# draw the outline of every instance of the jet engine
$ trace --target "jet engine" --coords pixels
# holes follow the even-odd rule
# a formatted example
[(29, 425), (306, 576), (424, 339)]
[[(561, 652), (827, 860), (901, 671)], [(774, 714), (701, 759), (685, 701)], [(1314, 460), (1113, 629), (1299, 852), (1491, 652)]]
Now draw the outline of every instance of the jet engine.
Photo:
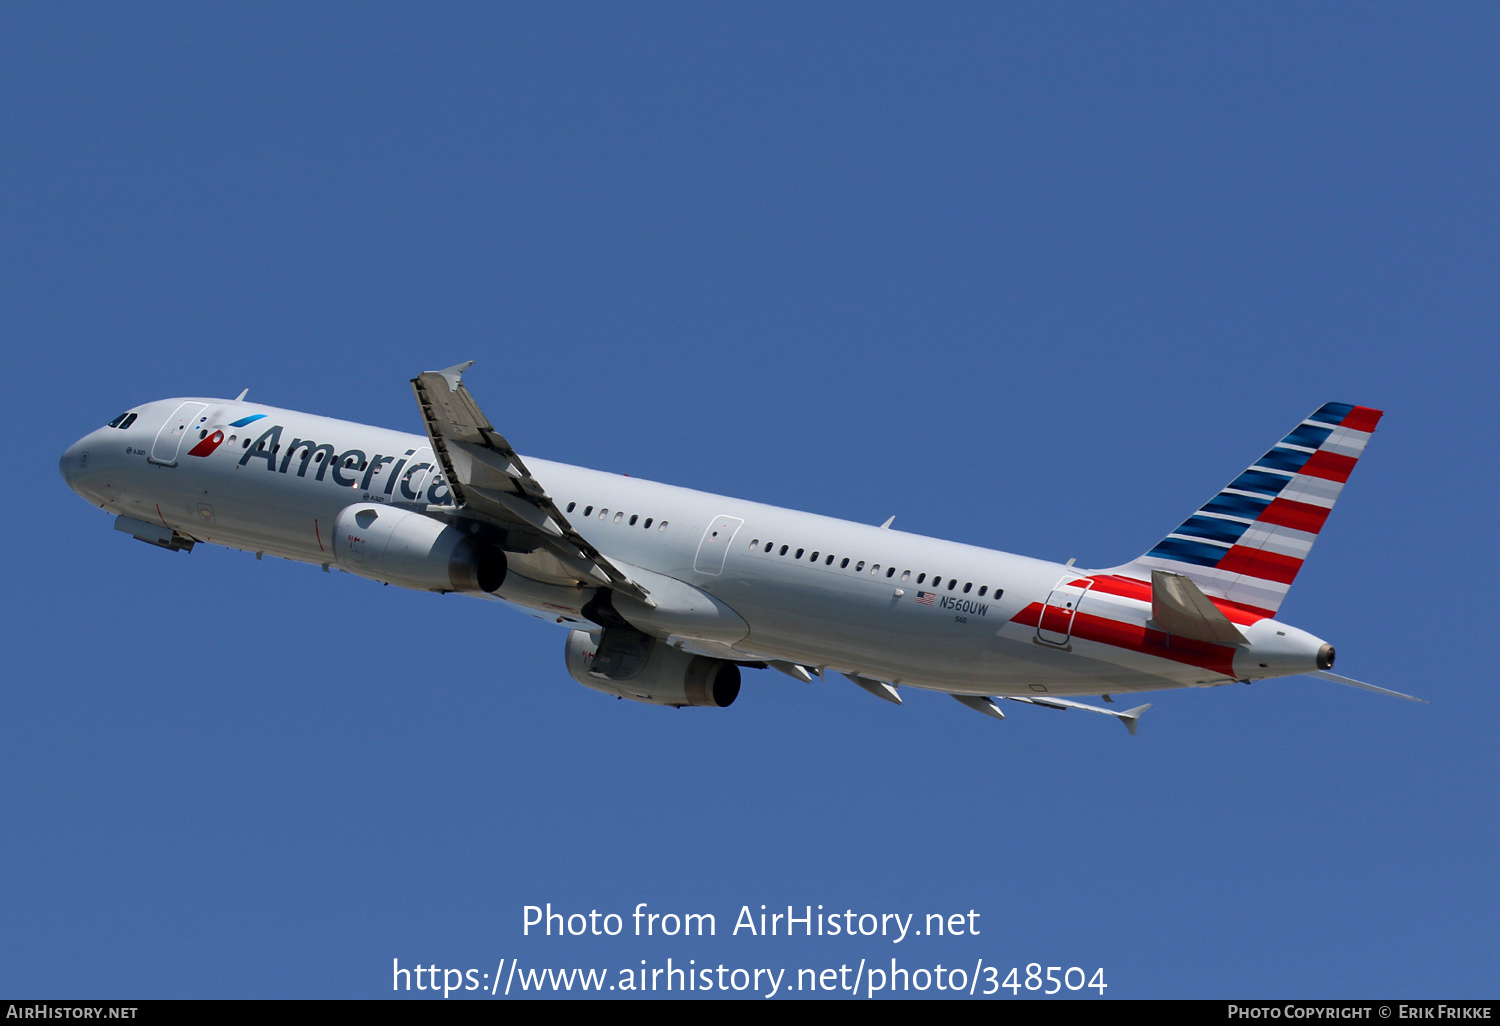
[(628, 627), (612, 627), (600, 632), (571, 630), (566, 643), (566, 665), (571, 676), (585, 686), (604, 693), (644, 703), (671, 706), (728, 707), (740, 691), (740, 668), (733, 662), (683, 652), (659, 640)]
[(356, 503), (344, 508), (337, 517), (331, 541), (337, 564), (358, 575), (412, 589), (444, 592), (493, 593), (503, 585), (507, 572), (506, 554), (432, 517), (388, 505), (372, 503)]

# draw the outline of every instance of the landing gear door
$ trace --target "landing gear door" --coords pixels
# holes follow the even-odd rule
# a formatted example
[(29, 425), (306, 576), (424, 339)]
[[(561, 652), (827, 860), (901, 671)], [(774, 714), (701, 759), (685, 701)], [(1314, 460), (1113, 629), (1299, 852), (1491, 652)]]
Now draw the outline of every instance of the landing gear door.
[(165, 466), (176, 466), (182, 441), (193, 429), (203, 411), (207, 409), (207, 404), (192, 402), (183, 402), (165, 422), (159, 430), (148, 458), (149, 462)]
[(722, 573), (730, 543), (744, 522), (741, 518), (720, 515), (710, 522), (701, 540), (695, 560), (694, 568), (697, 572), (717, 576)]
[(1074, 622), (1081, 601), (1093, 584), (1093, 580), (1070, 574), (1059, 581), (1049, 594), (1038, 623), (1037, 638), (1044, 643), (1057, 646), (1066, 645), (1070, 640)]

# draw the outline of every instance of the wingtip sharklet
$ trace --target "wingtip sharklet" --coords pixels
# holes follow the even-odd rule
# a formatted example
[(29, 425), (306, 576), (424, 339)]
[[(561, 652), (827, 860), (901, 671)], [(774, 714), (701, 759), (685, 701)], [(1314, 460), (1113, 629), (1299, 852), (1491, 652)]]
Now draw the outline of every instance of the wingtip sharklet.
[(445, 380), (449, 387), (450, 391), (456, 392), (461, 383), (462, 376), (476, 361), (470, 360), (452, 366), (436, 372)]
[(1116, 714), (1125, 726), (1131, 736), (1136, 736), (1139, 717), (1143, 712), (1152, 707), (1153, 703), (1148, 703)]

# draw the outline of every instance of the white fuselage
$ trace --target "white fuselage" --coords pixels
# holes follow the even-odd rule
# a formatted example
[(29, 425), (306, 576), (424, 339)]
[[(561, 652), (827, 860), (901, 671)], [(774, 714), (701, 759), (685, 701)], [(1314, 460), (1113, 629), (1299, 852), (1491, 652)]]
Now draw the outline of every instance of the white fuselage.
[[(1299, 672), (1319, 639), (1269, 618), (1244, 628), (1248, 642), (1217, 665), (1198, 665), (1013, 622), (1017, 613), (1047, 601), (1059, 584), (1088, 578), (1090, 573), (1060, 564), (528, 457), (525, 462), (578, 532), (611, 560), (681, 581), (711, 595), (736, 613), (748, 629), (699, 643), (728, 658), (771, 659), (907, 685), (968, 694), (1079, 695), (1211, 685)], [(170, 399), (139, 406), (129, 428), (101, 428), (75, 443), (62, 458), (62, 472), (73, 490), (113, 513), (165, 526), (195, 540), (337, 568), (331, 530), (341, 511), (355, 502), (390, 504), (420, 511), (452, 501), (435, 470), (427, 437), (254, 404), (217, 399)], [(549, 619), (584, 627), (582, 589), (562, 582), (545, 556), (511, 555), (511, 581), (496, 595)], [(1137, 631), (1145, 629), (1150, 609), (1094, 590), (1078, 608)], [(223, 441), (205, 456), (188, 453), (216, 431)]]

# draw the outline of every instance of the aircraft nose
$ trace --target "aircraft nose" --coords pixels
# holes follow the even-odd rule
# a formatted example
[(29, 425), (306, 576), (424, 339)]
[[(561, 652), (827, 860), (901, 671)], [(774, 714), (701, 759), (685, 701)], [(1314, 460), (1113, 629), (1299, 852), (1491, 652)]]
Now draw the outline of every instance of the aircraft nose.
[(73, 487), (76, 475), (82, 469), (80, 465), (81, 461), (86, 462), (86, 439), (82, 439), (67, 448), (60, 458), (59, 463), (59, 470), (66, 483)]
[(59, 459), (59, 470), (64, 480), (72, 490), (88, 499), (87, 482), (97, 468), (101, 457), (99, 433), (96, 431), (80, 439), (68, 448)]

